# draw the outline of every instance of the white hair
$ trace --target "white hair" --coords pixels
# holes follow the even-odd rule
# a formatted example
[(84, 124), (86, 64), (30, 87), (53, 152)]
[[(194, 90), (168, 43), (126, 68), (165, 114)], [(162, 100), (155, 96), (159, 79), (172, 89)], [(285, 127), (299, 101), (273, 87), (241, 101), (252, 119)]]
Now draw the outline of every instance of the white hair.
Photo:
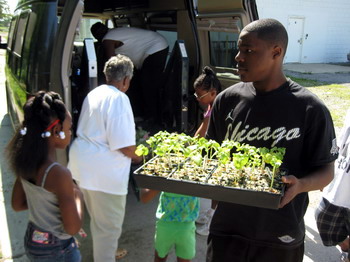
[(133, 69), (134, 67), (132, 62), (130, 58), (124, 55), (119, 54), (115, 56), (112, 56), (105, 64), (104, 69), (103, 71), (106, 77), (107, 81), (114, 81), (118, 82), (122, 80), (126, 77), (132, 78), (133, 74)]

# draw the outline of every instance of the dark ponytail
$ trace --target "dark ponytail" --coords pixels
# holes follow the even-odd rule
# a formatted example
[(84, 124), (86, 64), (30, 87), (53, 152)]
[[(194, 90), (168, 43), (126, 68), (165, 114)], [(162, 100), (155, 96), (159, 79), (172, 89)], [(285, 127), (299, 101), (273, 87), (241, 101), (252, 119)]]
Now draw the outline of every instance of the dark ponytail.
[(52, 92), (40, 91), (30, 98), (29, 98), (23, 108), (24, 114), (24, 119), (21, 125), (8, 145), (6, 149), (7, 157), (9, 161), (10, 167), (14, 172), (17, 175), (29, 180), (34, 179), (38, 170), (44, 163), (47, 159), (48, 155), (48, 140), (42, 137), (42, 134), (53, 121), (57, 118), (62, 124), (66, 116), (66, 108), (59, 94)]
[(201, 89), (208, 91), (213, 88), (214, 89), (218, 92), (217, 93), (221, 92), (222, 89), (221, 84), (217, 77), (215, 73), (209, 66), (205, 66), (203, 70), (201, 75), (196, 79), (194, 85), (194, 89), (200, 88)]

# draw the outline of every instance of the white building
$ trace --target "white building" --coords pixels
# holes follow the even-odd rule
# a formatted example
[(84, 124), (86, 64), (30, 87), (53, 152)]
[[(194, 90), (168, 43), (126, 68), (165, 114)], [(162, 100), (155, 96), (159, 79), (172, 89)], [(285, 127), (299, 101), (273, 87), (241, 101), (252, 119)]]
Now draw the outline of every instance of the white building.
[(256, 0), (259, 18), (274, 18), (280, 21), (286, 27), (289, 37), (289, 43), (287, 53), (285, 59), (285, 63), (328, 63), (347, 62), (347, 54), (350, 53), (350, 0)]

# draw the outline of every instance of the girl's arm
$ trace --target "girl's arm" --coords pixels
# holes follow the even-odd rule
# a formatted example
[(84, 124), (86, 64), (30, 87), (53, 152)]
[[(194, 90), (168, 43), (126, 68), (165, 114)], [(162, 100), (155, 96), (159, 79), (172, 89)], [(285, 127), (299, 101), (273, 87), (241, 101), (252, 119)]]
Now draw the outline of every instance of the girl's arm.
[(17, 176), (17, 178), (14, 185), (12, 195), (12, 208), (16, 211), (20, 211), (27, 210), (28, 208), (26, 196), (21, 182), (19, 178)]
[(160, 191), (156, 190), (141, 188), (140, 193), (140, 199), (142, 203), (146, 203), (152, 200)]
[(74, 191), (75, 201), (77, 208), (78, 213), (81, 218), (81, 220), (83, 220), (84, 208), (84, 200), (83, 195), (78, 185), (74, 182)]
[(207, 130), (209, 122), (209, 117), (205, 117), (203, 120), (203, 121), (198, 129), (195, 134), (195, 136), (199, 135), (199, 137), (205, 137), (205, 134)]
[(83, 220), (84, 206), (83, 195), (79, 188), (73, 181), (72, 176), (69, 170), (63, 166), (59, 166), (53, 168), (48, 177), (47, 182), (47, 186), (52, 189), (53, 193), (57, 195), (59, 207), (61, 212), (62, 219), (64, 228), (66, 232), (71, 235), (78, 233), (82, 226)]

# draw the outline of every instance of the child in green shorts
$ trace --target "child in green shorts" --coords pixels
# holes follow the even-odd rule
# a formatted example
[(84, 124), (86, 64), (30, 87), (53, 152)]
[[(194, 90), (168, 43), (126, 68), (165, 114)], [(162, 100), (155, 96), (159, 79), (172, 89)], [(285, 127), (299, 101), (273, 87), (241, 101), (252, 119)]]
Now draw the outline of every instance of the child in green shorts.
[[(176, 194), (165, 192), (161, 192), (158, 207), (156, 213), (157, 222), (156, 222), (155, 245), (155, 262), (165, 262), (168, 254), (174, 245), (178, 262), (188, 262), (195, 257), (196, 244), (195, 231), (195, 220), (197, 219), (199, 211), (199, 201), (197, 197)], [(159, 192), (158, 190), (144, 189), (140, 189), (140, 198), (143, 203), (146, 203), (153, 199)]]

